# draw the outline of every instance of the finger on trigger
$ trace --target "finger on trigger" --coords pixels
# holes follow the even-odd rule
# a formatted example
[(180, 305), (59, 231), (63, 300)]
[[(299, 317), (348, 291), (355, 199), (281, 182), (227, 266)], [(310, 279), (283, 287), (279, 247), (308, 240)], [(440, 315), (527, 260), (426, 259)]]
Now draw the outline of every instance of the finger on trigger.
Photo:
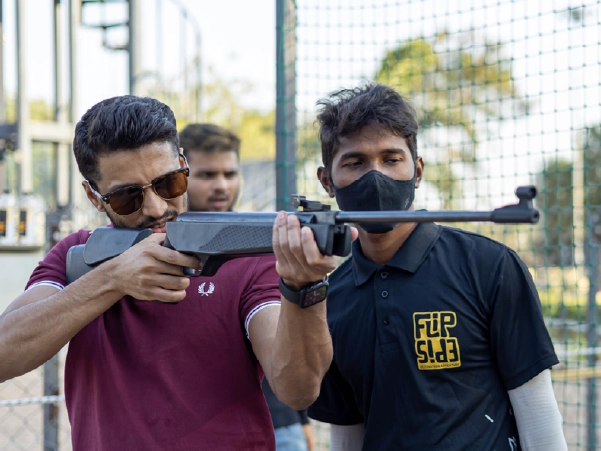
[(166, 238), (166, 233), (156, 232), (158, 233), (153, 233), (147, 237), (140, 241), (143, 242), (154, 242), (158, 244), (163, 244)]
[(191, 255), (183, 255), (184, 260), (182, 262), (181, 266), (183, 266), (196, 269), (201, 269), (202, 267), (202, 263), (200, 259), (195, 256)]

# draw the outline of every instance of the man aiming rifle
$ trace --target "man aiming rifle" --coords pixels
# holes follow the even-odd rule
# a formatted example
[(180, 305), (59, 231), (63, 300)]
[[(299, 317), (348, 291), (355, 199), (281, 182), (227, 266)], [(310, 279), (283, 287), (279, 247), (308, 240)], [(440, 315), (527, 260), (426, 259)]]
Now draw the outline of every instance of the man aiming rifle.
[(66, 262), (69, 249), (87, 242), (91, 232), (82, 229), (59, 242), (35, 269), (24, 292), (0, 315), (0, 382), (36, 369), (69, 342), (65, 373), (65, 394), (74, 451), (155, 450), (274, 450), (272, 427), (260, 382), (264, 373), (280, 400), (298, 410), (305, 408), (317, 397), (320, 382), (331, 361), (332, 349), (323, 303), (304, 310), (284, 299), (280, 306), (279, 277), (294, 290), (320, 283), (336, 266), (339, 259), (320, 254), (310, 229), (300, 227), (298, 219), (281, 212), (271, 230), (274, 255), (242, 258), (226, 262), (215, 277), (186, 278), (181, 267), (200, 269), (198, 258), (164, 247), (166, 225), (188, 209), (186, 192), (189, 169), (178, 145), (175, 117), (169, 107), (154, 99), (124, 96), (104, 100), (87, 111), (76, 126), (73, 148), (87, 197), (98, 210), (106, 213), (115, 229), (149, 228), (152, 235), (67, 285)]

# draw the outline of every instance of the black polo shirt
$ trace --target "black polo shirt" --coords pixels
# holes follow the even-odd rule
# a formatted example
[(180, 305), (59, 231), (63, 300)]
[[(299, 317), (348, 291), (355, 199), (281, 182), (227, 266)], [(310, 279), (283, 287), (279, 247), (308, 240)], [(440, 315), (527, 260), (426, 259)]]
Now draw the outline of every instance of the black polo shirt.
[(329, 325), (334, 344), (334, 360), (324, 379), (319, 398), (309, 409), (309, 416), (317, 420), (340, 425), (365, 424), (364, 450), (519, 450), (519, 438), (507, 391), (516, 388), (558, 362), (551, 340), (544, 324), (539, 299), (532, 279), (525, 265), (511, 249), (484, 236), (425, 222), (416, 228), (388, 264), (381, 266), (367, 260), (363, 255), (358, 240), (353, 245), (353, 255), (331, 275), (327, 304)]

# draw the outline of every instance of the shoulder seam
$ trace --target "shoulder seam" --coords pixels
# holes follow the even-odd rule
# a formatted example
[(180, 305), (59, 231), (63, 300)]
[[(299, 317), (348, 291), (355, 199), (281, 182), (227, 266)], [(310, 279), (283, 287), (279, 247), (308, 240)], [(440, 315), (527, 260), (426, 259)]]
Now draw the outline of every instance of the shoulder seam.
[[(501, 252), (497, 260), (492, 268), (491, 274), (496, 275), (498, 272), (501, 265), (504, 261), (508, 251), (512, 250), (506, 246), (504, 246), (504, 252)], [(486, 291), (486, 297), (485, 301), (490, 300), (492, 295), (491, 290), (495, 283), (497, 279), (496, 277), (491, 277), (491, 282)]]
[(484, 239), (505, 249), (510, 249), (508, 246), (501, 242), (487, 236), (477, 233), (458, 228), (454, 227), (447, 226), (439, 226), (444, 230), (442, 231), (456, 232), (460, 234), (470, 235), (476, 238), (480, 238)]

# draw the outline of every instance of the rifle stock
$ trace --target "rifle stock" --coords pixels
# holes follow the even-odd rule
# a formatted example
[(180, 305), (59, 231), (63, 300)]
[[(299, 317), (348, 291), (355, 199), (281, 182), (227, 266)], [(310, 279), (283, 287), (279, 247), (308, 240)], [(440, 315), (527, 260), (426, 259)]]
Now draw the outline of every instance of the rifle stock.
[[(183, 253), (196, 255), (202, 262), (202, 268), (199, 272), (184, 267), (184, 274), (191, 276), (213, 276), (226, 261), (242, 256), (272, 254), (272, 230), (277, 213), (205, 212), (187, 212), (178, 216), (177, 220), (166, 224), (167, 237), (164, 245)], [(499, 208), (492, 211), (454, 211), (432, 212), (425, 211), (349, 212), (330, 210), (329, 205), (307, 200), (302, 196), (293, 196), (293, 205), (304, 209), (289, 213), (297, 216), (302, 225), (312, 229), (320, 252), (325, 255), (347, 256), (351, 249), (351, 233), (348, 223), (464, 222), (483, 221), (498, 223), (538, 223), (540, 213), (533, 208), (532, 200), (537, 194), (534, 186), (524, 186), (515, 190), (520, 203)], [(104, 227), (94, 230), (86, 244), (71, 248), (67, 256), (67, 284), (77, 279), (101, 263), (120, 254), (152, 233), (151, 229), (121, 229)]]

